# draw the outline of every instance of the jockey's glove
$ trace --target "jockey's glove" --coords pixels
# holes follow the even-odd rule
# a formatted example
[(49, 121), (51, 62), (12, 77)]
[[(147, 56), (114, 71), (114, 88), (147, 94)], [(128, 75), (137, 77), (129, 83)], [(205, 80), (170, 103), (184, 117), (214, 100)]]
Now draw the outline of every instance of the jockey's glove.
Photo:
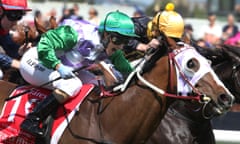
[(60, 75), (63, 79), (67, 79), (71, 78), (75, 76), (73, 72), (73, 68), (71, 67), (66, 66), (61, 64), (58, 69), (57, 71), (61, 74)]

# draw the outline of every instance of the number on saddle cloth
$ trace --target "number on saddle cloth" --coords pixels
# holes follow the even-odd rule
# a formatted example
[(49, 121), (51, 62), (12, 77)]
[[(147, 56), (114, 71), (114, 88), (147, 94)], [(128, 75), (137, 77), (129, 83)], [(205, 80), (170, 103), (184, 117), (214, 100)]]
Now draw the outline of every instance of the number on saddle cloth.
[[(39, 102), (48, 96), (51, 92), (50, 90), (42, 88), (38, 88), (30, 86), (22, 86), (17, 88), (12, 92), (11, 96), (17, 95), (17, 94), (30, 89), (32, 91), (25, 94), (15, 99), (8, 101), (4, 104), (0, 118), (0, 143), (10, 143), (8, 144), (22, 143), (35, 144), (35, 137), (31, 135), (31, 134), (20, 129), (20, 125), (25, 118), (28, 113), (30, 113), (37, 104)], [(64, 130), (67, 126), (66, 122), (66, 117), (70, 121), (82, 102), (92, 90), (95, 86), (91, 84), (87, 84), (82, 86), (82, 90), (78, 93), (74, 99), (71, 99), (64, 104), (64, 108), (68, 111), (64, 111), (60, 106), (57, 112), (51, 127), (49, 134), (51, 134), (51, 143), (57, 143)]]

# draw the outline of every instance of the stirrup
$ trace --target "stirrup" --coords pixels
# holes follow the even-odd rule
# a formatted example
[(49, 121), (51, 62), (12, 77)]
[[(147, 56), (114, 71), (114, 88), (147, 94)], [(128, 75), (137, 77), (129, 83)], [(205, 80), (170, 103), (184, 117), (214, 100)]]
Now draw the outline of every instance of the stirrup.
[(39, 127), (39, 119), (36, 117), (29, 117), (31, 118), (27, 118), (21, 123), (20, 128), (25, 131), (28, 132), (37, 137), (43, 137), (44, 135), (44, 130)]

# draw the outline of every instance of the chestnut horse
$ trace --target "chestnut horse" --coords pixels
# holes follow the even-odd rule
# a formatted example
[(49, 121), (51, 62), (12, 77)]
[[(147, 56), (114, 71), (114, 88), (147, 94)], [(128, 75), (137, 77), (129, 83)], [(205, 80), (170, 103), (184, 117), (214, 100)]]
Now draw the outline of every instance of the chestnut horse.
[[(182, 144), (191, 144), (195, 143), (200, 144), (216, 144), (212, 128), (211, 119), (216, 117), (211, 115), (209, 109), (206, 108), (206, 105), (197, 105), (194, 103), (187, 101), (177, 101), (172, 105), (171, 105), (158, 127), (154, 133), (150, 138), (147, 143), (150, 144), (161, 144), (159, 143), (171, 144), (175, 143)], [(212, 61), (214, 70), (219, 77), (224, 83), (227, 87), (234, 95), (236, 99), (236, 102), (231, 109), (231, 111), (235, 111), (239, 108), (240, 96), (240, 83), (239, 79), (240, 73), (240, 52), (239, 48), (226, 45), (222, 45), (220, 49), (205, 49), (207, 48), (196, 47), (200, 53)]]
[[(167, 96), (173, 96), (169, 94), (170, 93), (177, 95), (177, 89), (176, 91), (177, 84), (173, 77), (176, 74), (174, 70), (173, 75), (171, 75), (170, 71), (172, 63), (170, 61), (167, 51), (165, 51), (164, 56), (160, 57), (163, 53), (158, 51), (150, 60), (152, 62), (146, 63), (150, 70), (145, 70), (143, 78), (154, 85), (155, 87), (146, 83), (141, 80), (135, 80), (135, 84), (133, 84), (122, 93), (115, 97), (99, 98), (97, 93), (94, 92), (90, 94), (80, 107), (79, 113), (73, 119), (69, 125), (70, 130), (66, 130), (61, 138), (60, 143), (87, 143), (86, 140), (80, 140), (78, 136), (86, 138), (91, 138), (99, 141), (103, 140), (108, 142), (121, 144), (130, 143), (145, 143), (158, 124), (159, 124), (170, 104), (174, 102), (175, 99)], [(230, 108), (233, 102), (233, 98), (231, 95), (219, 81), (215, 81), (212, 76), (213, 72), (211, 71), (200, 78), (198, 82), (194, 86), (197, 90), (206, 95), (211, 96), (215, 104), (217, 111), (223, 112), (229, 108)], [(196, 57), (182, 56), (187, 59), (184, 64), (191, 71), (196, 74), (202, 64), (199, 66), (199, 60), (200, 54)], [(205, 59), (200, 59), (205, 65), (209, 65)], [(161, 89), (167, 93), (161, 93), (157, 88)], [(173, 84), (174, 90), (169, 89), (171, 84)], [(74, 132), (75, 136), (70, 132)], [(160, 48), (162, 51), (164, 48)]]
[(14, 26), (12, 33), (12, 38), (14, 42), (20, 45), (24, 44), (25, 43), (32, 42), (34, 46), (35, 45), (36, 45), (39, 40), (40, 36), (44, 33), (50, 29), (53, 29), (57, 27), (56, 18), (52, 16), (49, 19), (49, 24), (48, 28), (47, 28), (40, 24), (39, 23), (37, 18), (34, 18), (34, 26), (28, 25), (21, 23)]
[[(174, 50), (167, 49), (166, 39), (161, 42), (162, 46), (149, 56), (144, 57), (141, 63), (136, 69), (134, 77), (131, 84), (121, 92), (115, 92), (116, 95), (111, 97), (99, 97), (99, 91), (92, 91), (86, 98), (80, 106), (78, 113), (74, 115), (73, 119), (68, 123), (68, 127), (64, 132), (60, 139), (59, 143), (72, 143), (76, 144), (87, 143), (115, 143), (119, 144), (134, 143), (145, 143), (147, 140), (155, 130), (169, 107), (177, 98), (197, 100), (201, 102), (209, 101), (208, 96), (212, 99), (213, 112), (220, 114), (225, 113), (233, 104), (234, 98), (224, 85), (218, 78), (211, 68), (207, 60), (202, 56), (193, 48), (188, 46), (185, 48), (180, 47)], [(179, 85), (176, 81), (181, 81), (184, 85), (179, 86), (186, 88), (183, 95), (178, 94), (182, 91), (178, 91)], [(4, 104), (3, 100), (0, 104), (1, 108)], [(7, 94), (2, 97), (2, 99), (7, 98)]]

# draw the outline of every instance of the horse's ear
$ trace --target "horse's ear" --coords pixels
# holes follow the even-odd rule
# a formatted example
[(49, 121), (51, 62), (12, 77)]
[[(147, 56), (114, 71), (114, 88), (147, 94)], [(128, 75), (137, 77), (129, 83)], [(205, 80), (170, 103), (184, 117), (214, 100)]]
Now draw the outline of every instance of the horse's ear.
[(56, 21), (56, 18), (53, 16), (51, 16), (49, 20), (50, 24), (50, 29), (56, 29), (54, 28), (58, 27), (58, 25)]
[(34, 18), (34, 22), (36, 29), (40, 35), (48, 31), (47, 30), (46, 28), (43, 28), (45, 27), (38, 23), (38, 22), (37, 18)]

